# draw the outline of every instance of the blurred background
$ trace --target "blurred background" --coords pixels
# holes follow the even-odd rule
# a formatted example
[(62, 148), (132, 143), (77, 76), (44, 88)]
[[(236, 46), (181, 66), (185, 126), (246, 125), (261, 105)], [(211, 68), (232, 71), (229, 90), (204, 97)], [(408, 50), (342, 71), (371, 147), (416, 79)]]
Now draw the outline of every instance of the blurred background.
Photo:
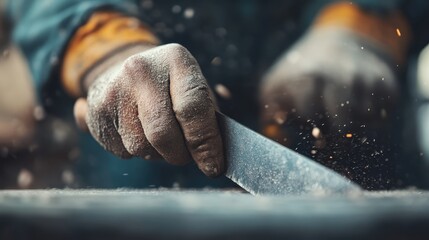
[[(44, 110), (37, 101), (36, 94), (27, 64), (19, 49), (11, 42), (9, 37), (12, 25), (2, 15), (0, 22), (0, 49), (1, 53), (0, 62), (0, 174), (0, 188), (7, 188), (59, 187), (73, 182), (73, 176), (68, 167), (67, 155), (71, 150), (73, 145), (69, 143), (74, 135), (63, 131), (69, 131), (69, 123), (58, 121), (46, 115)], [(49, 144), (55, 142), (54, 146)]]
[[(214, 88), (223, 112), (249, 127), (261, 131), (258, 121), (257, 87), (264, 74), (275, 62), (307, 29), (311, 1), (251, 1), (242, 6), (242, 1), (176, 1), (168, 0), (164, 1), (142, 0), (139, 5), (150, 25), (163, 42), (179, 42), (189, 49), (200, 63), (204, 74)], [(0, 188), (105, 187), (148, 187), (140, 183), (133, 175), (142, 163), (138, 160), (114, 163), (90, 154), (82, 157), (82, 148), (74, 122), (63, 117), (55, 106), (64, 96), (59, 92), (50, 97), (49, 104), (37, 97), (26, 62), (20, 51), (10, 39), (13, 24), (7, 21), (2, 10), (0, 24)], [(285, 128), (290, 140), (285, 145), (326, 165), (353, 179), (369, 189), (384, 189), (418, 187), (423, 188), (429, 187), (429, 96), (429, 49), (414, 52), (410, 57), (405, 72), (401, 76), (403, 97), (392, 123), (380, 128), (366, 128), (362, 134), (366, 136), (366, 141), (350, 142), (336, 135), (329, 136), (329, 144), (319, 150), (316, 155), (312, 152), (315, 141), (312, 137), (313, 126), (291, 122)], [(348, 159), (348, 167), (345, 171), (344, 165), (323, 162), (334, 153), (335, 157)], [(62, 110), (72, 114), (71, 100), (67, 100)]]

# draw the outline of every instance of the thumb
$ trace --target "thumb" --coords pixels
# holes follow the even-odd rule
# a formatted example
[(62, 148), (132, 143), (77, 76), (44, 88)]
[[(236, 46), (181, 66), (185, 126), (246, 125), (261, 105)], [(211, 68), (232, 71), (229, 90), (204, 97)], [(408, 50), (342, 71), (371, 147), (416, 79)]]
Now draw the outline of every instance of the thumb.
[(84, 131), (89, 131), (86, 120), (87, 113), (88, 111), (88, 107), (87, 100), (84, 98), (80, 98), (75, 102), (74, 109), (74, 115), (76, 123), (79, 128)]

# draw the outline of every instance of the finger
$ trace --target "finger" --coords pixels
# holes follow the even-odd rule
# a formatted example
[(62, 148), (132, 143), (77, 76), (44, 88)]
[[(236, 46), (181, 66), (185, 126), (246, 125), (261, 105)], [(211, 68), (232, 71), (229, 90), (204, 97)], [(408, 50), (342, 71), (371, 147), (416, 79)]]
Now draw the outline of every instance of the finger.
[(161, 99), (161, 96), (156, 95), (155, 91), (147, 91), (152, 93), (142, 97), (139, 107), (139, 118), (144, 131), (149, 142), (166, 161), (175, 165), (183, 165), (189, 162), (191, 158), (185, 144), (183, 135), (171, 109), (171, 105), (168, 98)]
[[(174, 112), (184, 134), (187, 147), (198, 166), (206, 175), (214, 177), (224, 172), (224, 156), (222, 142), (215, 114), (215, 108), (209, 93), (209, 88), (195, 60), (191, 58), (192, 62), (187, 65), (172, 69), (170, 73), (171, 78), (170, 89)], [(174, 65), (178, 66), (183, 65), (177, 61)]]
[(160, 155), (151, 145), (146, 137), (139, 118), (137, 103), (133, 102), (129, 102), (120, 109), (118, 113), (119, 117), (118, 124), (118, 132), (121, 136), (122, 142), (127, 151), (132, 155), (146, 160), (157, 159), (161, 159)]
[[(147, 71), (145, 75), (147, 79), (137, 79), (141, 74), (134, 76), (135, 81), (140, 83), (140, 91), (136, 91), (138, 108), (138, 115), (145, 135), (148, 141), (159, 154), (169, 163), (177, 165), (182, 165), (188, 163), (191, 159), (190, 155), (186, 147), (183, 134), (173, 112), (169, 92), (168, 72), (160, 70), (158, 71)], [(131, 74), (133, 69), (153, 69), (152, 67), (144, 66), (144, 63), (135, 63), (130, 66), (124, 66), (129, 69)], [(164, 79), (168, 81), (160, 81)], [(141, 67), (139, 64), (143, 64)]]
[(121, 158), (125, 159), (133, 157), (128, 152), (122, 142), (122, 138), (117, 131), (118, 122), (113, 119), (117, 119), (111, 115), (117, 111), (113, 111), (106, 106), (100, 106), (96, 107), (89, 105), (88, 106), (87, 123), (89, 131), (96, 140), (103, 148)]
[(75, 121), (78, 127), (83, 131), (88, 132), (89, 130), (87, 125), (86, 118), (88, 110), (88, 105), (86, 99), (82, 98), (80, 98), (75, 102), (74, 109), (74, 113)]

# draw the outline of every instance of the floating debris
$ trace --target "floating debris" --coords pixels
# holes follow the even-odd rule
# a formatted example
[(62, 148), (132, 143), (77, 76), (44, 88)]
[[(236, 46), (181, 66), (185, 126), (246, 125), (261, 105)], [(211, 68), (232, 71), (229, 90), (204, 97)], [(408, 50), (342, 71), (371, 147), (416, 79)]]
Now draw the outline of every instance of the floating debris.
[(74, 183), (75, 178), (73, 172), (71, 170), (67, 169), (62, 172), (62, 179), (63, 183), (67, 184), (65, 185), (70, 185)]
[(315, 127), (312, 129), (312, 136), (317, 139), (321, 137), (321, 132), (319, 128)]
[(178, 14), (176, 13), (180, 13), (182, 9), (180, 5), (174, 5), (172, 8), (172, 12)]
[(387, 112), (384, 108), (382, 109), (381, 110), (380, 114), (382, 118), (386, 118), (387, 116)]
[(219, 57), (214, 57), (211, 62), (212, 65), (217, 66), (221, 65), (222, 63), (222, 59)]
[(194, 14), (195, 14), (194, 9), (190, 8), (186, 8), (188, 9), (185, 9), (184, 13), (184, 17), (188, 19), (193, 18)]
[(216, 84), (214, 90), (215, 88), (215, 92), (221, 97), (225, 99), (229, 99), (233, 96), (232, 95), (230, 91), (227, 87), (222, 84)]
[(21, 169), (17, 177), (17, 183), (19, 188), (26, 189), (30, 187), (33, 182), (33, 175), (29, 170), (25, 169)]
[(180, 184), (177, 182), (175, 182), (172, 184), (172, 188), (176, 190), (179, 190), (180, 188)]
[(51, 56), (50, 60), (49, 61), (51, 66), (55, 66), (58, 65), (59, 61), (58, 56)]
[(400, 37), (402, 36), (401, 32), (399, 28), (396, 28), (396, 32), (399, 38)]
[(43, 108), (44, 107), (38, 106), (36, 106), (33, 111), (33, 115), (36, 120), (39, 121), (43, 120), (45, 117), (45, 112)]
[(284, 124), (287, 118), (287, 113), (283, 111), (277, 111), (274, 115), (274, 117), (273, 117), (276, 123), (280, 125)]

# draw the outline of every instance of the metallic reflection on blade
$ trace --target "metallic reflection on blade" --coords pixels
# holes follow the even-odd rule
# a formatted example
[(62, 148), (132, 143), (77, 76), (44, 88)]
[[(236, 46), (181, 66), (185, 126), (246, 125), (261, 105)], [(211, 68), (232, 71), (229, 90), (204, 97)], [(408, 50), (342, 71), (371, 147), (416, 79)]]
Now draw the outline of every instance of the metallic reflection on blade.
[(314, 194), (319, 195), (357, 193), (360, 192), (360, 187), (350, 181), (332, 170), (271, 140), (268, 139), (236, 122), (221, 113), (216, 113), (220, 127), (225, 149), (225, 156), (227, 163), (227, 169), (226, 176), (251, 193), (257, 195), (276, 195), (299, 194)]

